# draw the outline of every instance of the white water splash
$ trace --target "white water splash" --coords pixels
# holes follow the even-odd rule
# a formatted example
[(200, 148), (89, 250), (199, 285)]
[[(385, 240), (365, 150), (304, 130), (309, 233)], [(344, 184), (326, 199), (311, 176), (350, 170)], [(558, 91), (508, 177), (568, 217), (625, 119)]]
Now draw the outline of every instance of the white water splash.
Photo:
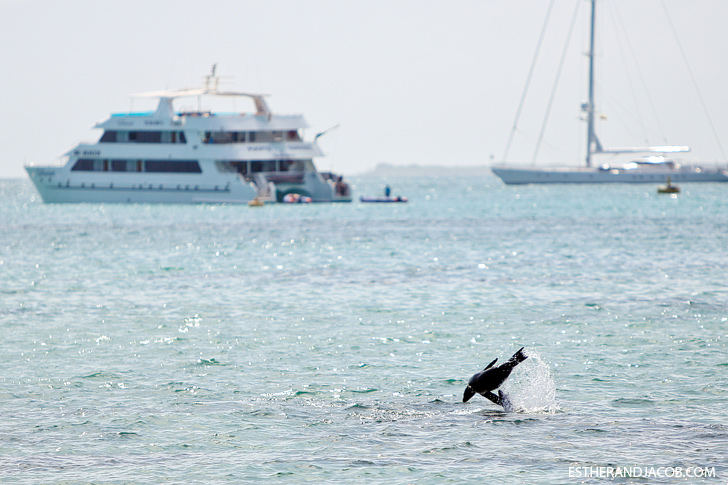
[(503, 388), (503, 407), (506, 412), (537, 413), (553, 413), (558, 411), (559, 407), (556, 400), (555, 383), (548, 364), (542, 360), (540, 355), (534, 349), (526, 349), (525, 353), (529, 358), (516, 367)]

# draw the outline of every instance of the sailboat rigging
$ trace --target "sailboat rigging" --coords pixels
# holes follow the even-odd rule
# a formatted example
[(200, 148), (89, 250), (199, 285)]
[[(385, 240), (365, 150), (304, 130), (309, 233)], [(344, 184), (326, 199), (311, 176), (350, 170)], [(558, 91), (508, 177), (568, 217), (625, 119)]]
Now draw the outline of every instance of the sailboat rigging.
[[(585, 167), (544, 168), (518, 168), (507, 165), (492, 166), (491, 171), (507, 184), (553, 183), (646, 183), (663, 182), (668, 179), (677, 182), (728, 182), (728, 171), (714, 167), (687, 166), (665, 159), (666, 154), (686, 152), (691, 149), (687, 146), (613, 147), (604, 147), (597, 136), (595, 124), (595, 44), (596, 0), (590, 0), (591, 5), (588, 59), (589, 63), (588, 84), (588, 100), (581, 104), (587, 124), (587, 139)], [(607, 154), (633, 154), (651, 154), (651, 156), (616, 167), (605, 165), (594, 167), (593, 162), (594, 155)], [(509, 139), (508, 149), (512, 140)]]

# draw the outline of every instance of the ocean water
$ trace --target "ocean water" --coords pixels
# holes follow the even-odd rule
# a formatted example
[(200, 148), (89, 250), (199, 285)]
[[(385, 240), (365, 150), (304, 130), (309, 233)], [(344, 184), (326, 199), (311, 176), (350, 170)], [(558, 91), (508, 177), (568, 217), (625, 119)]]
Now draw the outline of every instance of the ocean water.
[[(658, 195), (652, 185), (504, 187), (495, 177), (380, 178), (355, 177), (356, 194), (380, 194), (385, 183), (411, 200), (406, 204), (337, 204), (248, 206), (45, 205), (27, 180), (0, 180), (0, 481), (7, 483), (446, 483), (728, 483), (728, 184), (684, 184), (678, 197)], [(503, 388), (509, 400), (505, 410), (476, 395), (469, 403), (461, 403), (466, 380), (497, 356), (502, 362), (524, 345), (530, 358), (516, 368)]]

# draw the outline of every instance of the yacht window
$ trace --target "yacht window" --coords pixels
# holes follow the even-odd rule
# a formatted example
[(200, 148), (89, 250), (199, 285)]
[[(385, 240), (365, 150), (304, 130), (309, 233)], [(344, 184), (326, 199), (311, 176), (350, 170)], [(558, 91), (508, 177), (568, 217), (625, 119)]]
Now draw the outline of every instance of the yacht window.
[(255, 161), (251, 162), (251, 173), (262, 172), (274, 172), (276, 168), (276, 162), (271, 160), (272, 161)]
[(135, 141), (138, 143), (162, 143), (162, 133), (158, 131), (138, 131), (136, 132), (130, 132), (130, 141)]
[(184, 132), (180, 131), (179, 132), (175, 131), (160, 131), (161, 137), (161, 143), (173, 144), (180, 143), (186, 143), (186, 138), (185, 140)]
[(109, 130), (104, 132), (99, 142), (104, 143), (113, 143), (117, 141), (116, 136), (117, 132)]
[(217, 161), (218, 167), (220, 167), (220, 171), (229, 171), (238, 173), (246, 177), (249, 171), (248, 168), (250, 162), (246, 161), (236, 160), (229, 160), (227, 161)]
[(218, 172), (227, 173), (234, 173), (237, 171), (231, 161), (215, 161), (215, 165), (218, 171)]
[(273, 132), (267, 131), (262, 131), (260, 132), (254, 132), (255, 136), (255, 141), (258, 142), (270, 142), (274, 141)]
[(232, 143), (233, 139), (233, 133), (229, 132), (211, 132), (211, 143), (217, 144), (222, 143), (226, 144), (228, 143)]
[(145, 163), (145, 172), (184, 173), (201, 173), (201, 169), (199, 163), (196, 161), (188, 161), (166, 160), (162, 161), (154, 160), (147, 160)]
[[(208, 131), (203, 133), (203, 143), (210, 144), (225, 144), (236, 143), (257, 142), (262, 143), (269, 142), (292, 141), (301, 141), (301, 136), (295, 129), (290, 131), (250, 131), (252, 132), (236, 131), (231, 132), (221, 131)], [(179, 132), (179, 143), (186, 143), (184, 132)], [(136, 132), (136, 141), (140, 141), (139, 138), (141, 132)], [(171, 142), (174, 143), (174, 135)]]
[(116, 172), (125, 172), (128, 170), (127, 167), (127, 160), (111, 160), (111, 171)]
[(99, 141), (102, 143), (161, 143), (172, 144), (177, 143), (186, 144), (186, 138), (183, 131), (124, 131), (106, 130)]
[[(204, 143), (222, 144), (237, 143), (243, 143), (250, 140), (247, 132), (224, 132), (221, 131), (217, 132), (205, 132), (203, 139)], [(184, 135), (181, 131), (180, 133), (184, 140)]]
[(93, 171), (94, 167), (94, 160), (90, 159), (79, 159), (76, 163), (72, 169), (72, 171)]

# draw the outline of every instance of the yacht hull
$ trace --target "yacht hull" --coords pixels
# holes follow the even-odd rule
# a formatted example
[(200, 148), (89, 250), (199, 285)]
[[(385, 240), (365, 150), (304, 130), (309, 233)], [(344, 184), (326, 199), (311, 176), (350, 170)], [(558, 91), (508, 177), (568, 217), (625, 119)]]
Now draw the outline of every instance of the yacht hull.
[[(234, 174), (221, 174), (217, 177), (180, 175), (167, 176), (157, 175), (108, 175), (101, 173), (81, 173), (68, 171), (65, 167), (25, 167), (31, 180), (45, 203), (140, 203), (173, 204), (215, 203), (246, 204), (262, 194), (253, 183), (247, 183)], [(315, 202), (350, 202), (352, 197), (338, 196), (328, 182), (320, 179), (315, 173), (306, 173), (301, 179), (301, 184), (273, 184), (267, 197), (276, 200), (276, 192), (292, 192), (310, 194)]]

